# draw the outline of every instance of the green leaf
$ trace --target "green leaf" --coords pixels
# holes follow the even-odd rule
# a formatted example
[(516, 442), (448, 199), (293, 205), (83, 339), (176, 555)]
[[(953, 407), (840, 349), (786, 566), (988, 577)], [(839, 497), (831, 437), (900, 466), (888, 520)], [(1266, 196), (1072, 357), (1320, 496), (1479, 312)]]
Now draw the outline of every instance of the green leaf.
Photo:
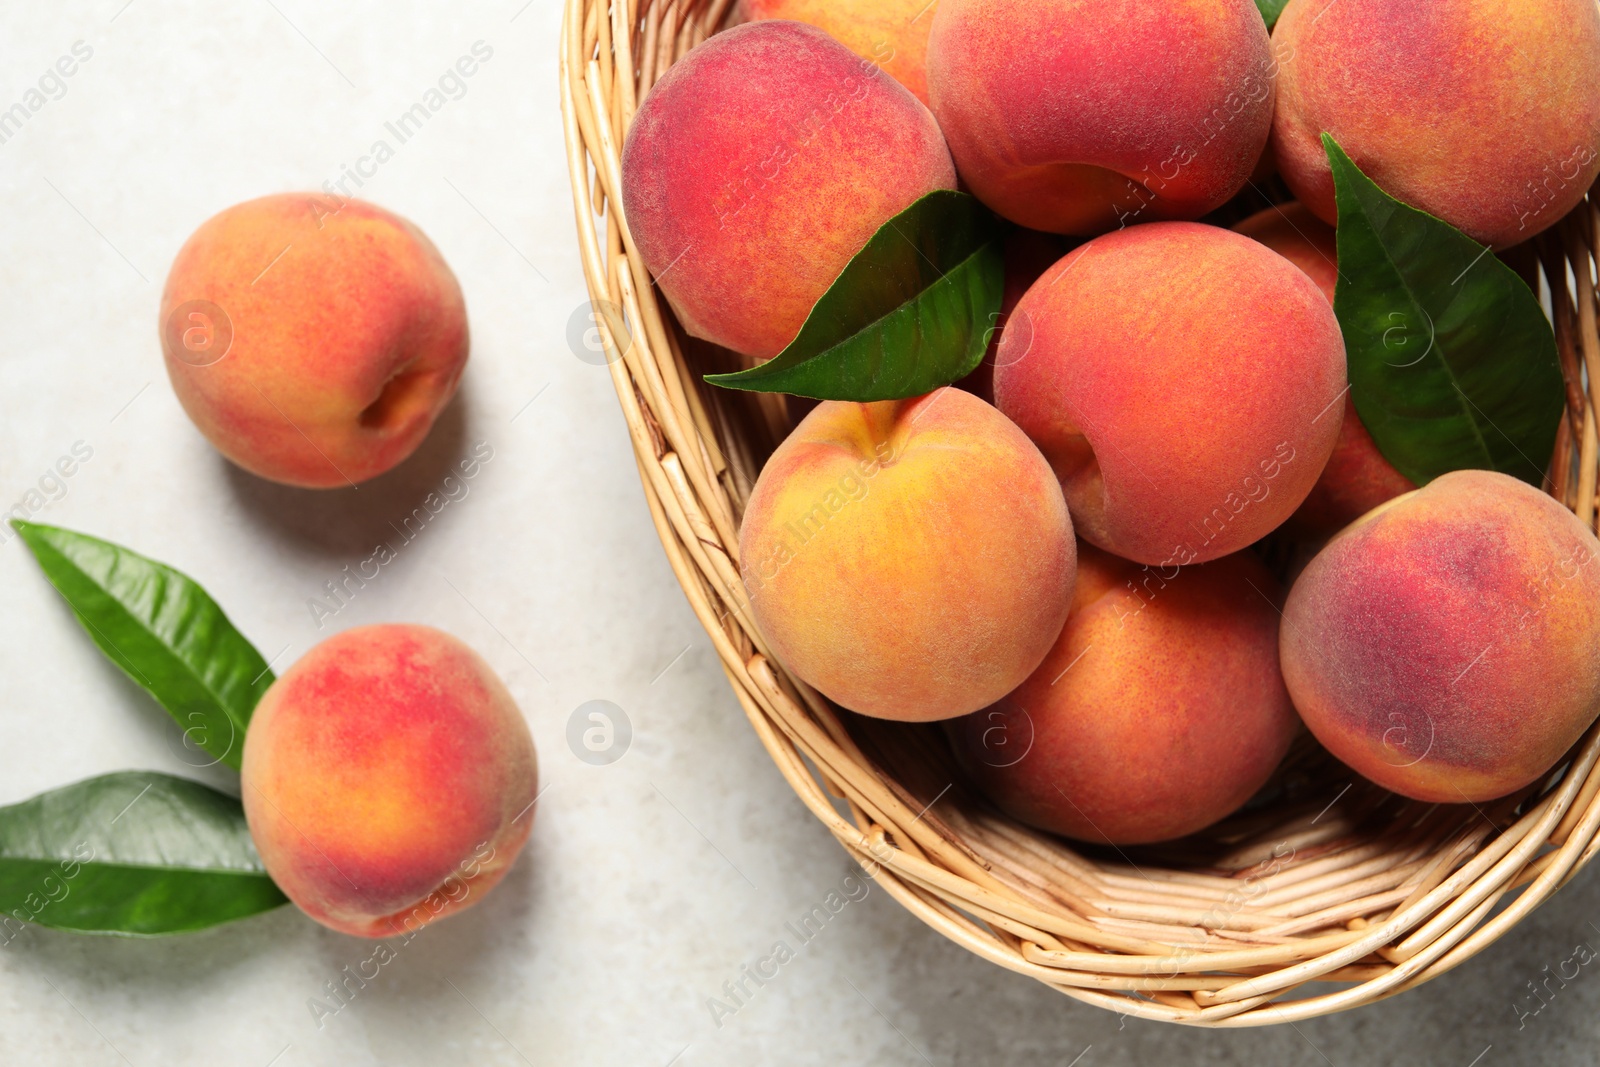
[(13, 520), (12, 524), (99, 648), (170, 713), (185, 732), (185, 740), (237, 770), (247, 725), (255, 705), (274, 679), (263, 656), (239, 633), (207, 593), (184, 574), (117, 545), (58, 527)]
[(1274, 27), (1289, 0), (1256, 0), (1256, 4), (1262, 15), (1269, 31)]
[(1338, 209), (1337, 247), (1340, 270), (1334, 305), (1345, 340), (1354, 405), (1385, 458), (1419, 486), (1448, 471), (1467, 468), (1496, 470), (1540, 486), (1564, 406), (1564, 386), (1551, 325), (1528, 285), (1490, 251), (1449, 224), (1391, 198), (1361, 172), (1330, 135), (1322, 135), (1332, 165)]
[(1003, 287), (1002, 224), (972, 196), (949, 190), (931, 192), (885, 223), (848, 264), (811, 311), (794, 341), (774, 358), (750, 370), (706, 376), (708, 382), (734, 389), (787, 393), (820, 399), (874, 401), (919, 396), (967, 375), (981, 361), (1000, 307)]
[(0, 809), (0, 945), (17, 935), (24, 921), (71, 931), (155, 935), (200, 929), (278, 907), (288, 901), (265, 872), (251, 839), (240, 801), (201, 784), (156, 772), (124, 771), (85, 780)]

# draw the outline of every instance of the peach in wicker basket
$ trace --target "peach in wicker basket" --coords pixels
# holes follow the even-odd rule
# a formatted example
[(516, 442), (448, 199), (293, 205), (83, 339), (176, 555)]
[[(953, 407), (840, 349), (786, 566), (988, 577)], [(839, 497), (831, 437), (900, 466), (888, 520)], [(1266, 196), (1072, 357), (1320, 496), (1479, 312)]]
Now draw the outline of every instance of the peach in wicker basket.
[[(867, 720), (834, 708), (772, 658), (753, 624), (738, 564), (738, 523), (761, 464), (791, 426), (782, 396), (724, 391), (703, 385), (702, 374), (734, 369), (729, 354), (686, 337), (653, 287), (620, 211), (620, 147), (639, 102), (670, 65), (726, 22), (731, 0), (566, 0), (560, 58), (561, 97), (582, 261), (611, 375), (627, 421), (648, 505), (673, 570), (713, 645), (754, 730), (797, 795), (889, 894), (933, 928), (976, 954), (1089, 1003), (1128, 1015), (1179, 1023), (1237, 1027), (1301, 1020), (1389, 997), (1446, 972), (1481, 951), (1575, 875), (1593, 857), (1600, 834), (1600, 724), (1537, 784), (1485, 805), (1436, 805), (1407, 800), (1360, 779), (1303, 736), (1266, 789), (1241, 811), (1193, 838), (1127, 850), (1075, 845), (1005, 817), (964, 786), (939, 728)], [(1600, 341), (1596, 325), (1600, 206), (1595, 191), (1558, 225), (1505, 257), (1535, 290), (1549, 293), (1568, 398), (1545, 488), (1593, 528), (1600, 452)]]

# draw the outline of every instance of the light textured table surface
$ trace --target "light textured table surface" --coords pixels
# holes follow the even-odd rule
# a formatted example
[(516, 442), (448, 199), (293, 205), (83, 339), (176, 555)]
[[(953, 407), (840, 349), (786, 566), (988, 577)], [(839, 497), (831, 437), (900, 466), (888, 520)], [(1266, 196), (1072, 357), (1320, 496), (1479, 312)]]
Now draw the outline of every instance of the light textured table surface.
[[(1600, 938), (1600, 884), (1593, 871), (1460, 971), (1393, 1001), (1292, 1027), (1218, 1034), (1117, 1019), (966, 955), (870, 887), (803, 946), (786, 928), (850, 874), (845, 855), (789, 791), (750, 731), (656, 544), (607, 372), (575, 356), (568, 326), (584, 309), (556, 92), (557, 0), (314, 4), (306, 0), (108, 0), (0, 4), (0, 109), (20, 101), (73, 45), (93, 52), (1, 146), (0, 507), (10, 507), (79, 442), (93, 452), (36, 517), (123, 542), (196, 576), (280, 669), (335, 629), (379, 621), (427, 621), (467, 639), (502, 673), (531, 724), (546, 785), (529, 845), (510, 877), (479, 906), (416, 937), (340, 1012), (319, 1017), (309, 1005), (372, 945), (321, 929), (289, 908), (195, 935), (152, 940), (86, 937), (32, 927), (0, 950), (0, 1064), (276, 1066), (471, 1063), (655, 1067), (724, 1064), (1332, 1064), (1575, 1064), (1595, 1061), (1600, 963), (1581, 968), (1536, 1016), (1526, 984)], [(184, 418), (162, 369), (155, 324), (160, 287), (176, 249), (199, 222), (240, 199), (337, 180), (477, 41), (493, 55), (359, 191), (417, 222), (440, 247), (465, 287), (474, 347), (459, 398), (416, 458), (362, 489), (310, 494), (269, 485), (225, 464)], [(135, 767), (191, 774), (236, 792), (236, 775), (190, 767), (171, 721), (94, 650), (17, 540), (0, 545), (0, 804), (107, 770)], [(307, 603), (345, 566), (363, 559), (478, 441), (493, 451), (482, 472), (371, 585), (320, 627)], [(603, 767), (581, 762), (565, 741), (573, 709), (596, 698), (624, 708), (635, 734), (623, 759)], [(782, 939), (797, 953), (733, 1015), (716, 1018), (707, 1002)]]

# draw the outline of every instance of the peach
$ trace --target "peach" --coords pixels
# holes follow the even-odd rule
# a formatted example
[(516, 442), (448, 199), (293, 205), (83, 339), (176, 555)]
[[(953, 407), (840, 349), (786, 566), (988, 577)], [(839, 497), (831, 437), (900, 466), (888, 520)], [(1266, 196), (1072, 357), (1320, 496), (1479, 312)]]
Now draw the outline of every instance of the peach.
[(1290, 0), (1272, 34), (1282, 62), (1272, 134), (1279, 170), (1299, 199), (1329, 224), (1337, 215), (1332, 175), (1320, 135), (1329, 132), (1363, 172), (1392, 196), (1457, 226), (1472, 238), (1501, 249), (1524, 240), (1553, 224), (1580, 201), (1600, 170), (1600, 15), (1593, 0), (1433, 0), (1425, 5), (1400, 0)]
[(625, 141), (622, 158), (622, 199), (630, 232), (644, 262), (688, 333), (762, 361), (775, 355), (792, 341), (814, 305), (848, 263), (886, 221), (928, 193), (955, 186), (955, 171), (939, 128), (925, 106), (892, 78), (815, 27), (789, 20), (751, 22), (714, 35), (670, 69), (643, 100)]
[(784, 19), (803, 22), (822, 28), (856, 54), (880, 66), (924, 103), (928, 103), (926, 64), (927, 44), (936, 0), (738, 0), (739, 15), (743, 20)]
[(995, 380), (996, 404), (1040, 446), (1062, 483), (1078, 534), (1097, 546), (1142, 564), (1185, 565), (1226, 556), (1264, 536), (1287, 518), (1309, 493), (1332, 450), (1339, 428), (1339, 405), (1346, 383), (1343, 341), (1333, 311), (1309, 277), (1261, 244), (1229, 231), (1194, 223), (1170, 222), (1137, 226), (1095, 239), (1066, 255), (1023, 296), (1001, 337)]
[[(1304, 536), (1328, 536), (1379, 504), (1417, 487), (1386, 460), (1358, 415), (1351, 394), (1346, 394), (1339, 434), (1332, 453), (1318, 481), (1286, 526)], [(1263, 210), (1233, 228), (1283, 255), (1312, 278), (1332, 304), (1338, 278), (1336, 232), (1297, 201)]]
[(379, 624), (345, 631), (317, 645), (272, 684), (255, 711), (245, 738), (241, 771), (242, 799), (250, 830), (269, 874), (290, 899), (320, 924), (356, 936), (389, 938), (476, 903), (508, 872), (529, 833), (539, 774), (531, 734), (515, 702), (487, 663), (455, 637), (425, 626)]
[(757, 625), (779, 660), (821, 693), (849, 710), (885, 719), (931, 721), (968, 713), (995, 701), (1026, 678), (1048, 651), (1066, 618), (1073, 583), (1075, 547), (1068, 510), (1049, 466), (1030, 441), (993, 407), (963, 390), (946, 388), (913, 400), (863, 404), (826, 401), (811, 412), (769, 458), (751, 495), (740, 534), (740, 563)]
[(1578, 739), (1600, 709), (1600, 544), (1572, 513), (1543, 493), (1505, 474), (1457, 470), (1382, 505), (1339, 533), (1307, 566), (1287, 597), (1281, 639), (1282, 666), (1289, 691), (1306, 724), (1327, 749), (1354, 770), (1392, 791), (1431, 803), (1477, 802), (1505, 795), (1535, 781)]
[(942, 0), (933, 22), (927, 60), (930, 98), (963, 180), (984, 203), (1006, 218), (1035, 229), (1089, 237), (1137, 221), (1198, 218), (1227, 202), (1248, 180), (1266, 144), (1271, 122), (1274, 68), (1263, 18), (1251, 0), (1185, 0), (1157, 5), (1131, 0)]
[(1282, 759), (1299, 726), (1278, 669), (1278, 585), (1257, 558), (1245, 552), (1194, 567), (1157, 572), (1080, 544), (1077, 583), (1069, 619), (1049, 654), (1034, 673), (1001, 703), (946, 725), (958, 758), (980, 789), (1007, 813), (1035, 826), (1082, 840), (1126, 844), (1163, 841), (1193, 833), (1234, 811), (1262, 787)]
[(401, 463), (416, 449), (455, 392), (468, 355), (468, 328), (462, 292), (453, 273), (428, 238), (415, 225), (375, 205), (310, 193), (266, 196), (230, 207), (203, 223), (181, 248), (169, 272), (161, 303), (161, 334), (167, 372), (181, 404), (202, 434), (228, 459), (260, 477), (304, 488), (342, 487), (370, 479)]

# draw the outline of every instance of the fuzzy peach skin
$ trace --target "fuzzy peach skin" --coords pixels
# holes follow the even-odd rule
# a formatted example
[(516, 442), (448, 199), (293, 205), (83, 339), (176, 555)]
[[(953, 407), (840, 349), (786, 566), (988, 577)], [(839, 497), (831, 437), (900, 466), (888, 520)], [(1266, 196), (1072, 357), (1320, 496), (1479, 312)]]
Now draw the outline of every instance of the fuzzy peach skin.
[(1076, 548), (1066, 505), (1049, 467), (1032, 443), (993, 407), (964, 391), (947, 387), (917, 399), (867, 404), (823, 402), (804, 419), (768, 460), (753, 491), (740, 533), (740, 563), (757, 625), (779, 660), (830, 699), (864, 715), (906, 721), (930, 721), (966, 714), (999, 699), (1037, 667), (1059, 632), (1070, 604)]
[(773, 357), (793, 340), (812, 307), (882, 224), (930, 191), (955, 187), (954, 167), (934, 117), (911, 93), (870, 61), (861, 59), (820, 29), (791, 20), (747, 23), (715, 35), (672, 66), (642, 102), (622, 150), (622, 197), (628, 224), (644, 262), (689, 333), (758, 360)]
[(1195, 567), (1152, 570), (1080, 544), (1072, 612), (1053, 649), (1034, 673), (1001, 703), (946, 725), (958, 758), (980, 789), (1005, 811), (1034, 826), (1083, 840), (1126, 845), (1162, 841), (1190, 834), (1233, 812), (1266, 783), (1299, 728), (1278, 667), (1278, 586), (1262, 564), (1247, 552)]
[(1242, 235), (1198, 223), (1170, 222), (1137, 226), (1095, 239), (1070, 253), (1043, 275), (1019, 302), (1001, 337), (995, 377), (996, 404), (1038, 444), (1061, 480), (1078, 535), (1104, 549), (1140, 563), (1185, 565), (1229, 555), (1272, 531), (1301, 504), (1324, 467), (1338, 435), (1341, 397), (1346, 385), (1344, 344), (1333, 311), (1310, 278), (1282, 257)]
[(1264, 209), (1234, 226), (1235, 231), (1263, 244), (1288, 260), (1312, 278), (1331, 306), (1334, 301), (1338, 276), (1336, 231), (1298, 202), (1290, 202)]
[[(311, 193), (271, 195), (230, 207), (202, 224), (181, 248), (169, 272), (161, 304), (161, 334), (167, 372), (180, 402), (197, 427), (223, 455), (246, 470), (273, 481), (309, 488), (343, 487), (370, 479), (398, 465), (416, 449), (455, 392), (468, 355), (468, 328), (463, 296), (456, 278), (431, 241), (409, 221), (372, 204)], [(219, 360), (217, 347), (225, 343), (231, 323), (231, 344)]]
[[(1285, 526), (1304, 536), (1319, 537), (1330, 535), (1375, 506), (1417, 487), (1385, 459), (1356, 411), (1352, 397), (1347, 392), (1343, 408), (1343, 419), (1334, 450), (1313, 489)], [(1314, 280), (1332, 304), (1338, 280), (1336, 230), (1310, 213), (1301, 203), (1293, 202), (1264, 210), (1234, 226), (1235, 231), (1257, 240), (1292, 262)]]
[(1358, 166), (1390, 195), (1455, 225), (1472, 237), (1500, 249), (1522, 241), (1555, 223), (1580, 201), (1600, 170), (1600, 15), (1593, 0), (1432, 0), (1291, 0), (1274, 28), (1273, 41), (1282, 62), (1272, 136), (1280, 172), (1300, 200), (1329, 224), (1336, 220), (1334, 185), (1320, 134), (1330, 132)]
[(1087, 237), (1135, 222), (1198, 218), (1227, 201), (1245, 184), (1262, 153), (1270, 130), (1274, 69), (1263, 19), (1252, 0), (1178, 0), (1157, 4), (1133, 0), (943, 0), (934, 19), (927, 56), (930, 99), (965, 184), (992, 209), (1025, 227)]
[(783, 19), (805, 22), (823, 29), (857, 55), (880, 66), (922, 102), (928, 104), (926, 65), (927, 44), (937, 0), (748, 0), (738, 0), (738, 15), (742, 20)]
[(1332, 754), (1379, 785), (1417, 800), (1447, 803), (1479, 802), (1507, 794), (1536, 780), (1580, 737), (1600, 708), (1600, 542), (1561, 504), (1517, 479), (1493, 472), (1458, 470), (1377, 508), (1340, 533), (1315, 557), (1295, 583), (1286, 603), (1281, 640), (1282, 665), (1289, 692), (1308, 727)]
[(413, 625), (379, 625), (347, 630), (317, 645), (274, 682), (256, 709), (246, 734), (241, 769), (242, 800), (251, 833), (269, 874), (296, 905), (321, 924), (355, 936), (386, 937), (409, 933), (435, 919), (476, 903), (508, 872), (530, 831), (539, 772), (530, 731), (512, 698), (487, 663), (458, 639), (432, 628)]

